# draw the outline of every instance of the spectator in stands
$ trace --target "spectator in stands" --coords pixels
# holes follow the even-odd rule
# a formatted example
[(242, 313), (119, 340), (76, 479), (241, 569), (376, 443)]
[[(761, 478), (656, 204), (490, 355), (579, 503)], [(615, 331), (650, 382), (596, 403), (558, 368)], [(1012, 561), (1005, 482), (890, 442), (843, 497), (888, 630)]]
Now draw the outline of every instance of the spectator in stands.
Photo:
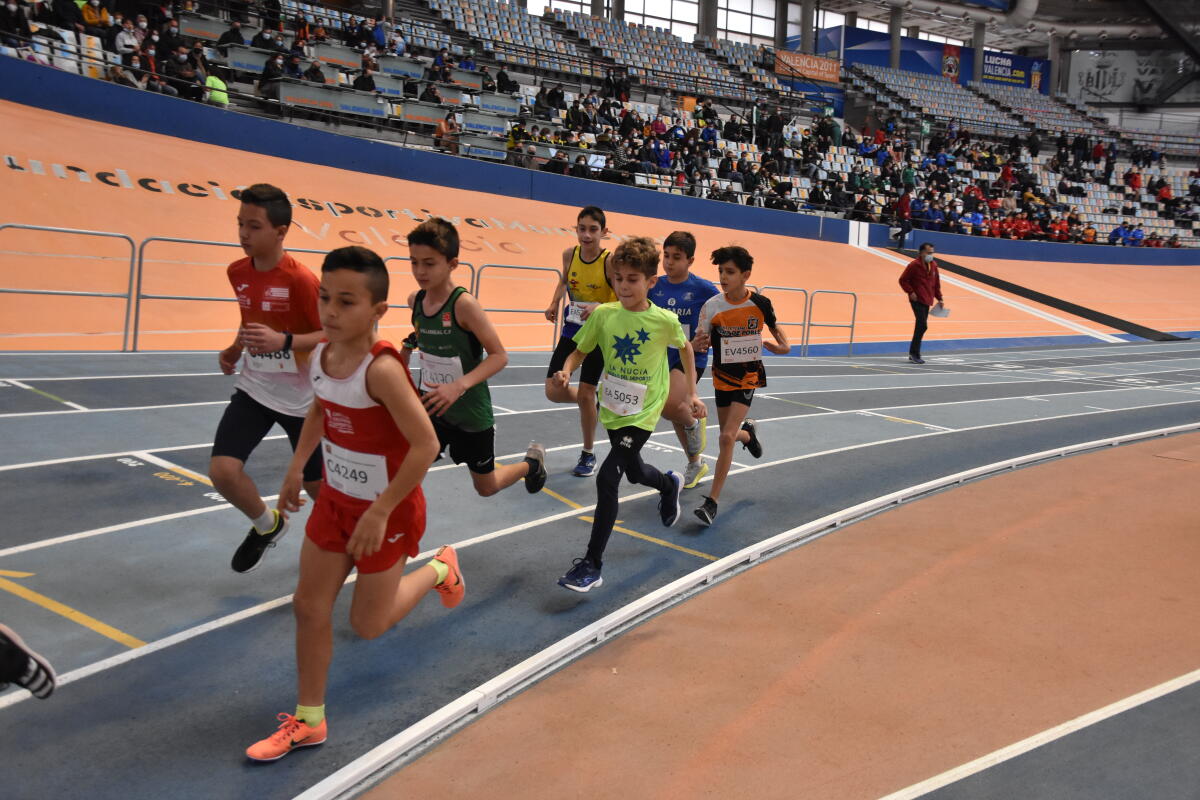
[(140, 77), (130, 69), (118, 63), (110, 65), (107, 72), (107, 78), (110, 82), (136, 89), (140, 89), (144, 88), (143, 83), (146, 80), (144, 76)]
[(567, 176), (571, 166), (567, 158), (566, 150), (559, 149), (554, 156), (541, 166), (541, 170), (549, 173)]
[(460, 131), (455, 112), (448, 112), (435, 128), (433, 140), (436, 148), (457, 155), (459, 151), (458, 139)]
[(1048, 238), (1053, 241), (1058, 242), (1065, 242), (1069, 241), (1070, 235), (1070, 226), (1066, 219), (1060, 216), (1055, 218), (1050, 224), (1048, 230)]
[(1142, 247), (1145, 236), (1145, 232), (1142, 224), (1138, 223), (1132, 231), (1130, 231), (1126, 242), (1126, 246), (1138, 247)]
[(189, 48), (184, 44), (180, 44), (171, 58), (164, 65), (164, 75), (182, 98), (201, 102), (203, 90), (202, 86), (203, 80), (198, 70), (189, 59)]
[(300, 53), (293, 53), (285, 60), (284, 69), (284, 76), (296, 80), (303, 80), (304, 76), (304, 71), (302, 66)]
[(309, 41), (315, 43), (325, 43), (330, 39), (324, 18), (317, 18), (316, 24), (311, 28)]
[(241, 22), (235, 19), (230, 23), (230, 28), (221, 34), (216, 44), (218, 50), (222, 56), (228, 56), (228, 45), (240, 45), (245, 46), (247, 43), (241, 31)]
[(376, 92), (376, 85), (373, 78), (373, 70), (368, 68), (361, 71), (359, 75), (353, 80), (352, 87), (354, 90), (366, 92)]
[(477, 68), (474, 58), (474, 48), (468, 50), (465, 56), (461, 60), (458, 65), (458, 68), (464, 70), (475, 71)]
[(278, 100), (280, 93), (280, 83), (284, 73), (284, 55), (276, 54), (269, 57), (265, 63), (257, 85), (259, 94), (266, 98)]
[(1167, 241), (1165, 245), (1168, 248), (1179, 248), (1183, 246), (1179, 238), (1178, 234), (1173, 234)]
[(319, 84), (325, 84), (327, 81), (322, 69), (321, 62), (317, 59), (313, 59), (308, 67), (302, 75), (303, 80)]
[(251, 47), (270, 51), (283, 52), (287, 49), (283, 44), (281, 38), (277, 36), (275, 32), (269, 29), (264, 29), (254, 36), (250, 43)]
[(1145, 240), (1143, 246), (1154, 248), (1159, 248), (1163, 247), (1163, 240), (1157, 232), (1152, 232)]
[[(148, 78), (144, 86), (146, 90), (160, 93), (169, 96), (178, 96), (178, 92), (175, 87), (163, 79), (159, 69), (157, 57), (157, 49), (151, 40), (150, 46), (144, 49), (140, 60), (142, 68)], [(131, 65), (133, 60), (131, 56)]]
[(125, 18), (113, 41), (112, 49), (124, 62), (130, 56), (141, 49), (141, 43), (135, 32), (136, 28), (132, 19)]
[(1142, 177), (1137, 168), (1131, 166), (1129, 170), (1124, 174), (1123, 179), (1126, 186), (1134, 190), (1135, 193), (1140, 193), (1142, 186)]
[(204, 103), (222, 108), (227, 108), (229, 103), (227, 85), (224, 78), (224, 70), (215, 67), (206, 75), (205, 82)]
[(450, 60), (449, 50), (445, 47), (441, 47), (434, 58), (433, 65), (439, 67), (446, 65)]
[(581, 133), (597, 134), (600, 130), (600, 123), (594, 104), (589, 100), (584, 105), (580, 123), (576, 130)]
[(380, 19), (371, 21), (371, 40), (367, 42), (367, 47), (372, 45), (380, 52), (384, 52), (388, 46), (388, 36), (387, 25), (381, 17)]
[(1108, 245), (1126, 245), (1131, 231), (1127, 222), (1123, 221), (1108, 234)]
[(178, 48), (185, 43), (180, 33), (178, 21), (174, 19), (170, 19), (166, 27), (161, 30), (161, 39), (159, 45), (160, 50), (165, 53), (169, 52), (173, 53), (177, 52)]
[(262, 21), (263, 27), (277, 32), (281, 30), (281, 7), (280, 0), (261, 0), (262, 16)]
[(88, 0), (80, 7), (80, 11), (85, 32), (93, 36), (102, 37), (111, 24), (110, 16), (107, 9), (101, 5), (100, 0)]
[(497, 88), (496, 82), (490, 73), (488, 68), (486, 65), (481, 67), (481, 90), (487, 92), (495, 92)]
[(433, 82), (426, 83), (426, 86), (419, 98), (420, 101), (439, 104), (443, 101), (436, 86)]
[(581, 154), (576, 157), (571, 167), (569, 174), (574, 177), (588, 179), (592, 178), (592, 171), (588, 164), (585, 156)]
[(202, 82), (212, 70), (212, 66), (206, 57), (204, 46), (200, 39), (193, 40), (191, 49), (188, 55), (188, 61), (197, 72)]

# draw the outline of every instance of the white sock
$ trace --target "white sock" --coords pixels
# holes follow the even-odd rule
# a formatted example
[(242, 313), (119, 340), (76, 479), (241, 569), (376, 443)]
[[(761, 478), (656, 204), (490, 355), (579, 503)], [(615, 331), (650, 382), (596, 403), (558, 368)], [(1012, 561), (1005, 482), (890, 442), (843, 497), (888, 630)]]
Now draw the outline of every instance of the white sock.
[(275, 515), (272, 509), (268, 508), (257, 518), (252, 519), (252, 523), (257, 532), (261, 534), (269, 533), (275, 525)]
[(693, 419), (692, 424), (685, 427), (685, 431), (686, 430), (690, 431), (696, 429), (699, 423), (699, 419)]
[(590, 455), (593, 454), (593, 450), (588, 448), (584, 448), (583, 447), (582, 452)]

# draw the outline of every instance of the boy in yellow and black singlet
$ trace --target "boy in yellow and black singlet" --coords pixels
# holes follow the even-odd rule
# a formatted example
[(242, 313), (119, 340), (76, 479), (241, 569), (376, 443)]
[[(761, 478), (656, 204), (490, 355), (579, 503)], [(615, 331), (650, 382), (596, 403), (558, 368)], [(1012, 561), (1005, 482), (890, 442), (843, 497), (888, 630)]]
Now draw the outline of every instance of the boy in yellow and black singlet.
[(570, 373), (583, 362), (586, 353), (601, 352), (603, 356), (600, 419), (608, 434), (612, 448), (597, 473), (597, 503), (587, 551), (557, 583), (565, 588), (582, 593), (601, 585), (602, 557), (618, 515), (618, 490), (622, 477), (660, 492), (659, 511), (663, 525), (670, 527), (678, 520), (682, 475), (669, 471), (664, 474), (642, 460), (640, 452), (656, 426), (670, 393), (668, 348), (678, 348), (689, 391), (687, 401), (692, 413), (703, 415), (703, 407), (697, 395), (693, 352), (676, 314), (650, 303), (647, 294), (655, 282), (659, 255), (654, 241), (638, 236), (621, 243), (613, 253), (611, 277), (618, 302), (603, 304), (594, 310), (572, 341), (577, 348), (570, 352), (563, 367), (553, 378), (561, 387), (567, 385)]
[(486, 381), (506, 367), (508, 356), (493, 325), (475, 298), (453, 283), (452, 273), (458, 263), (459, 237), (454, 225), (441, 218), (433, 218), (417, 226), (408, 234), (412, 271), (420, 290), (409, 296), (414, 332), (404, 343), (403, 355), (406, 365), (414, 348), (420, 349), (420, 390), (425, 408), (430, 412), (441, 449), (448, 448), (452, 461), (466, 464), (477, 492), (482, 496), (491, 496), (524, 478), (527, 492), (538, 493), (546, 481), (544, 446), (532, 441), (522, 463), (496, 466), (494, 455), (495, 426), (491, 397)]
[[(779, 356), (791, 352), (785, 333), (778, 325), (770, 299), (747, 288), (753, 263), (753, 257), (742, 247), (728, 246), (712, 252), (712, 263), (718, 267), (722, 293), (710, 298), (701, 309), (693, 345), (698, 351), (713, 347), (712, 372), (720, 431), (720, 449), (710, 494), (694, 513), (706, 525), (711, 524), (717, 513), (717, 504), (732, 461), (734, 443), (741, 442), (756, 459), (762, 456), (762, 447), (757, 437), (754, 420), (746, 419), (756, 388), (767, 386), (766, 374), (761, 355), (763, 348)], [(775, 342), (764, 340), (763, 329), (770, 330)]]
[(578, 213), (576, 229), (578, 244), (563, 251), (563, 271), (545, 315), (552, 323), (558, 319), (560, 303), (566, 294), (567, 301), (560, 339), (548, 367), (545, 388), (546, 398), (557, 403), (578, 403), (583, 439), (583, 450), (572, 474), (578, 477), (589, 477), (595, 471), (594, 438), (598, 416), (596, 391), (604, 362), (598, 351), (588, 354), (583, 363), (577, 388), (559, 385), (555, 378), (575, 346), (572, 338), (597, 306), (615, 300), (608, 269), (609, 252), (601, 247), (601, 242), (607, 232), (605, 212), (594, 206), (587, 206)]

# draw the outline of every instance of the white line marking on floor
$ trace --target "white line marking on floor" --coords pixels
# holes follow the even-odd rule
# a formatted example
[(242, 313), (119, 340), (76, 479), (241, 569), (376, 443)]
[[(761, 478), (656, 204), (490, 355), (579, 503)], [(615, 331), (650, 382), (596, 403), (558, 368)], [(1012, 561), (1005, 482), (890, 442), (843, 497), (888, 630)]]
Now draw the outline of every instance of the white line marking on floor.
[[(82, 411), (89, 411), (86, 407), (48, 394), (42, 391), (35, 389), (18, 379), (7, 378), (6, 382), (11, 385), (63, 404), (69, 407), (72, 411), (30, 412), (30, 415), (44, 413), (76, 413)], [(0, 414), (0, 416), (11, 416), (7, 414)], [(27, 414), (16, 414), (16, 416), (23, 416)]]
[(1189, 686), (1200, 681), (1199, 669), (1135, 694), (1061, 724), (918, 783), (887, 795), (880, 800), (912, 800), (970, 776), (1129, 710)]
[[(1117, 337), (1088, 327), (1079, 323), (1049, 313), (993, 292), (972, 285), (959, 278), (943, 274), (940, 277), (942, 282), (973, 293), (1059, 325), (1109, 343), (1119, 343), (1125, 341)], [(900, 265), (907, 265), (909, 262), (901, 257), (866, 246), (855, 246), (861, 250)]]
[[(132, 451), (126, 450), (117, 452), (89, 455), (68, 457), (0, 466), (0, 472), (84, 461), (105, 459), (131, 455)], [(148, 448), (143, 449), (154, 452), (169, 452), (210, 447), (215, 443), (212, 442), (194, 444)], [(282, 439), (287, 438), (285, 434), (264, 436), (264, 441)]]
[(35, 382), (52, 382), (131, 379), (148, 378), (165, 378), (211, 376), (231, 377), (219, 372), (162, 373), (80, 376), (52, 376), (20, 378), (19, 380)]
[(229, 400), (225, 400), (153, 405), (105, 408), (85, 408), (72, 403), (66, 403), (74, 407), (70, 410), (28, 412), (0, 413), (0, 419), (57, 415), (95, 414), (99, 413), (139, 411), (218, 405), (228, 404)]

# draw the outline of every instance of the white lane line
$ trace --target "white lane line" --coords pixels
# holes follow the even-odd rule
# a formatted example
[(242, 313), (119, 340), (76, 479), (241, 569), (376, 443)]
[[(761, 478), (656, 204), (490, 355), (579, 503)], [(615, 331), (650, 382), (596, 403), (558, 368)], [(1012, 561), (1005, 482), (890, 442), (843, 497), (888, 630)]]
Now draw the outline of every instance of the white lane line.
[(951, 431), (956, 430), (952, 428), (914, 420), (910, 420), (871, 411), (862, 410), (855, 413), (880, 418), (888, 421), (897, 422), (903, 424), (916, 425), (930, 429), (942, 431)]
[(36, 389), (17, 379), (3, 379), (9, 384), (46, 398), (64, 404), (75, 411), (30, 412), (31, 414), (48, 413), (75, 413), (81, 411), (88, 411), (86, 407), (48, 394), (42, 391)]
[[(224, 372), (212, 372), (162, 373), (140, 374), (101, 375), (89, 376), (63, 376), (27, 377), (18, 379), (21, 380), (35, 382), (53, 382), (76, 381), (132, 379), (145, 378), (164, 378), (210, 376), (224, 376)], [(7, 378), (3, 380), (14, 380)]]
[[(1079, 323), (1049, 313), (993, 292), (974, 286), (958, 278), (948, 275), (941, 275), (942, 282), (946, 283), (1059, 325), (1109, 343), (1120, 343), (1125, 341), (1117, 337), (1088, 327)], [(870, 253), (880, 258), (902, 265), (908, 265), (908, 261), (898, 256), (880, 251), (870, 247), (856, 245), (857, 249)]]
[(887, 795), (880, 800), (912, 800), (1016, 757), (1129, 710), (1190, 686), (1200, 681), (1199, 669), (1140, 692), (1068, 721), (918, 783)]
[[(126, 450), (117, 452), (90, 455), (66, 457), (0, 466), (0, 472), (84, 461), (97, 460), (131, 455), (133, 451)], [(194, 444), (147, 448), (143, 451), (162, 452), (169, 452), (210, 447), (215, 443), (212, 442)], [(286, 434), (264, 436), (263, 441), (287, 438)]]
[[(332, 800), (344, 797), (364, 781), (448, 731), (471, 715), (485, 712), (551, 673), (569, 664), (614, 636), (619, 635), (644, 618), (718, 581), (735, 576), (750, 567), (825, 536), (872, 513), (925, 496), (929, 492), (969, 480), (998, 473), (1004, 469), (1106, 445), (1142, 440), (1198, 427), (1194, 424), (1083, 443), (1072, 447), (1036, 453), (945, 476), (868, 500), (777, 534), (691, 572), (631, 602), (559, 640), (448, 703), (350, 762), (297, 796), (294, 800)], [(1200, 670), (1137, 695), (1144, 702), (1195, 682)], [(885, 800), (909, 800), (920, 794), (889, 795)]]
[(72, 403), (66, 403), (74, 407), (70, 410), (29, 412), (0, 413), (0, 418), (18, 418), (57, 415), (93, 414), (115, 412), (140, 411), (229, 404), (229, 399), (214, 401), (208, 401), (155, 405), (103, 408), (85, 408)]
[(213, 483), (207, 476), (162, 458), (146, 451), (139, 451), (130, 454), (135, 457), (190, 478), (207, 486), (212, 487)]
[[(202, 624), (149, 644), (88, 665), (59, 676), (58, 685), (64, 685), (238, 622), (284, 605), (292, 598), (288, 595)], [(730, 471), (730, 476), (833, 454), (907, 440), (947, 435), (952, 432), (934, 432), (854, 445), (762, 463)], [(585, 514), (595, 509), (593, 505), (570, 509), (455, 543), (455, 547), (459, 549), (537, 527), (555, 521)], [(0, 710), (32, 697), (28, 692), (13, 692), (0, 698)], [(958, 432), (987, 428), (1008, 426), (1074, 416), (1088, 416), (1081, 414), (979, 426), (975, 428), (965, 428)], [(618, 498), (620, 503), (657, 494), (653, 489)], [(156, 519), (160, 521), (218, 509), (214, 508), (168, 515)], [(0, 551), (0, 558), (14, 551), (36, 549), (36, 545)], [(1195, 428), (1197, 423), (1159, 431), (1178, 431)], [(142, 521), (113, 527), (121, 529), (146, 523)], [(434, 550), (418, 554), (417, 560), (431, 556)], [(820, 526), (821, 519), (799, 527)], [(736, 553), (713, 563), (722, 563), (738, 555)], [(81, 533), (60, 539), (82, 538)], [(703, 478), (701, 483), (712, 481), (712, 475)], [(764, 546), (761, 542), (751, 548)], [(226, 503), (223, 508), (232, 508)], [(347, 582), (354, 580), (353, 574)], [(262, 498), (269, 501), (276, 498)]]

